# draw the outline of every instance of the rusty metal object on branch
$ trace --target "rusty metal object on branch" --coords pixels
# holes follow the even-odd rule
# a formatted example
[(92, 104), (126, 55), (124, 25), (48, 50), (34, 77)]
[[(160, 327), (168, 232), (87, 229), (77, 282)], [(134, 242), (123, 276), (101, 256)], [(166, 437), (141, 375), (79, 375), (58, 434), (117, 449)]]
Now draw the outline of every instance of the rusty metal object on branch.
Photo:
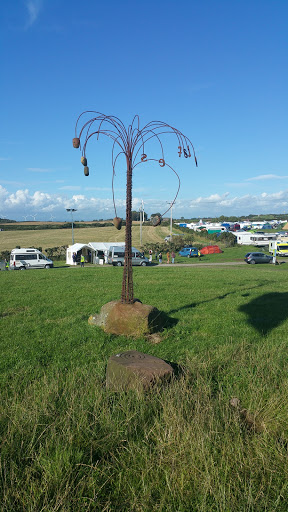
[(161, 224), (162, 220), (163, 220), (162, 217), (163, 216), (154, 216), (152, 219), (152, 225), (155, 227)]
[(122, 224), (122, 218), (118, 217), (116, 217), (113, 219), (113, 223), (117, 230), (121, 230)]
[(79, 148), (80, 144), (80, 138), (73, 138), (73, 147), (75, 148)]
[(81, 157), (81, 163), (84, 165), (82, 166), (87, 166), (87, 161), (86, 157), (81, 156), (83, 157)]
[(89, 167), (85, 166), (84, 169), (84, 174), (85, 176), (89, 176)]

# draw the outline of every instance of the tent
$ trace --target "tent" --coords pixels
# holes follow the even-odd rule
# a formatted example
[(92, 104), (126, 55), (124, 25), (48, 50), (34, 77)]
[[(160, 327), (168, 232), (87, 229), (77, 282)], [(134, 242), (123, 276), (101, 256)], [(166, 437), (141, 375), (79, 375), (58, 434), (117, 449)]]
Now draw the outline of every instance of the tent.
[(76, 243), (73, 245), (68, 247), (66, 251), (66, 264), (73, 265), (73, 253), (76, 252), (76, 262), (79, 263), (81, 255), (83, 254), (85, 258), (85, 262), (97, 264), (107, 262), (108, 254), (109, 250), (111, 246), (125, 246), (125, 242), (89, 242), (88, 244)]
[(93, 256), (92, 263), (98, 264), (99, 263), (107, 262), (109, 250), (111, 246), (125, 246), (125, 242), (89, 242), (88, 246), (93, 250)]
[(223, 251), (217, 246), (219, 245), (210, 245), (205, 247), (200, 250), (200, 253), (203, 255), (218, 253), (222, 253)]
[(83, 254), (86, 262), (92, 262), (94, 258), (94, 256), (93, 252), (94, 252), (93, 248), (87, 244), (77, 243), (73, 244), (75, 245), (69, 246), (66, 250), (66, 264), (74, 265), (73, 264), (73, 253), (76, 253), (76, 262), (79, 263), (81, 255)]

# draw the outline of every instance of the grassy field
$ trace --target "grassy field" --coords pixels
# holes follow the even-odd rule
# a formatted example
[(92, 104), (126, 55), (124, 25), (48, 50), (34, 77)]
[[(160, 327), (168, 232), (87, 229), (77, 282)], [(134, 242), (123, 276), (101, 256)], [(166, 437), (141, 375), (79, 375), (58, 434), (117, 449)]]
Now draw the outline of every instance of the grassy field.
[[(20, 272), (1, 272), (0, 337), (1, 356), (0, 365), (1, 413), (0, 498), (3, 511), (74, 511), (133, 511), (137, 512), (246, 511), (288, 511), (288, 412), (287, 275), (285, 265), (239, 266), (232, 267), (160, 267), (134, 268), (135, 295), (145, 303), (155, 305), (173, 320), (174, 326), (165, 329), (158, 344), (153, 344), (144, 338), (136, 339), (110, 335), (86, 323), (90, 314), (98, 312), (104, 303), (120, 297), (122, 269), (111, 267), (60, 268)], [(130, 349), (137, 349), (180, 365), (182, 372), (171, 384), (144, 394), (130, 393), (111, 393), (105, 389), (105, 369), (109, 356)], [(228, 406), (231, 397), (239, 397), (242, 406), (255, 414), (261, 433), (253, 432), (237, 411)]]
[[(17, 246), (24, 247), (42, 247), (43, 251), (46, 248), (72, 244), (72, 229), (50, 229), (38, 230), (32, 231), (4, 231), (0, 232), (0, 252), (4, 250), (11, 250)], [(115, 227), (91, 228), (74, 228), (74, 241), (79, 243), (98, 242), (124, 242), (125, 238), (125, 227), (118, 231)], [(142, 243), (152, 243), (163, 242), (164, 238), (169, 234), (169, 227), (161, 226), (154, 227), (150, 225), (142, 226)], [(132, 243), (138, 248), (140, 245), (140, 228), (139, 223), (135, 223), (132, 228)]]

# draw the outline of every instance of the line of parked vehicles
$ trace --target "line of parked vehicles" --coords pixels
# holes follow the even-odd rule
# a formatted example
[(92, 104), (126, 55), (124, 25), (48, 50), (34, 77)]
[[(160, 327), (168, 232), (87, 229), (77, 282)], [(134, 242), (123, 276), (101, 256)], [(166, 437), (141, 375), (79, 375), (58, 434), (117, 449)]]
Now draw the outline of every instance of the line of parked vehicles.
[[(43, 268), (48, 269), (53, 268), (53, 262), (37, 249), (31, 248), (23, 248), (19, 249), (12, 249), (10, 257), (10, 269), (25, 270), (31, 268)], [(108, 255), (108, 263), (114, 266), (124, 266), (125, 251), (125, 247), (111, 246)], [(244, 256), (244, 261), (249, 264), (254, 264), (273, 263), (273, 256), (260, 252), (249, 252)], [(145, 255), (133, 247), (132, 250), (132, 265), (145, 266), (150, 264), (149, 260), (145, 256)], [(190, 258), (195, 257), (199, 257), (200, 253), (197, 247), (186, 246), (178, 252), (179, 256)]]
[[(10, 256), (10, 269), (21, 270), (36, 268), (43, 268), (48, 269), (53, 268), (53, 261), (46, 257), (42, 252), (37, 249), (31, 248), (22, 248), (18, 249), (12, 249)], [(125, 247), (111, 246), (108, 255), (108, 264), (115, 266), (124, 266), (125, 251)], [(132, 247), (132, 265), (137, 266), (146, 266), (150, 263), (147, 257), (134, 247)], [(196, 247), (186, 246), (179, 252), (179, 256), (189, 257), (196, 257), (200, 254)]]

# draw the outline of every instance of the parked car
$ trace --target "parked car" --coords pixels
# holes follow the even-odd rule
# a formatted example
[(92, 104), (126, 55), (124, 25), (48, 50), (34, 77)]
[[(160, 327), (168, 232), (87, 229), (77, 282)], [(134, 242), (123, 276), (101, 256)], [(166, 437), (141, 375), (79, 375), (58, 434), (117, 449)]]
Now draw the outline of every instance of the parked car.
[(264, 263), (272, 263), (273, 259), (273, 257), (269, 255), (265, 254), (261, 252), (250, 252), (245, 255), (244, 260), (245, 261), (249, 264)]
[(194, 247), (191, 247), (187, 246), (189, 247), (185, 247), (179, 252), (179, 256), (188, 257), (188, 258), (193, 257), (198, 257), (198, 248)]

